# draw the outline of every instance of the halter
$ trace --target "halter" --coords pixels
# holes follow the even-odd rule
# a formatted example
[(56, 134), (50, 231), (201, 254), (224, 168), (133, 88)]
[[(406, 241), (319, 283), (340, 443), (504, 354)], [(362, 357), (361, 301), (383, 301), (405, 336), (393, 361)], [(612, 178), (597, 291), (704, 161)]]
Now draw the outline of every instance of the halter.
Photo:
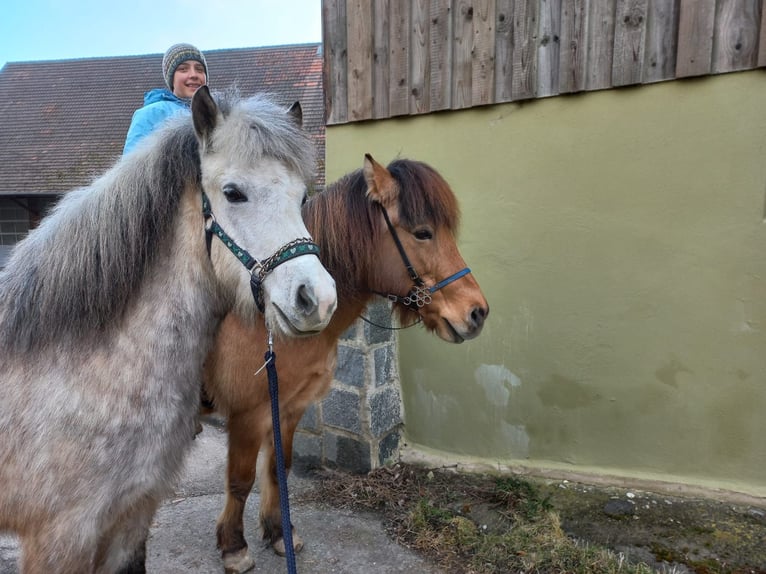
[(217, 236), (245, 267), (250, 273), (250, 285), (257, 308), (262, 314), (264, 310), (263, 293), (262, 285), (267, 275), (280, 265), (298, 256), (313, 254), (319, 256), (319, 247), (309, 238), (299, 238), (289, 242), (280, 248), (272, 255), (263, 261), (259, 261), (236, 243), (220, 226), (213, 215), (208, 197), (203, 190), (202, 195), (202, 211), (205, 222), (206, 245), (208, 254), (210, 256), (213, 235)]
[(385, 221), (409, 275), (414, 284), (412, 288), (406, 296), (400, 296), (393, 294), (374, 291), (374, 293), (382, 296), (395, 303), (400, 303), (409, 308), (416, 311), (432, 302), (432, 294), (471, 272), (470, 268), (467, 267), (457, 272), (429, 287), (425, 283), (415, 270), (408, 257), (385, 208), (381, 204), (377, 204), (381, 206)]

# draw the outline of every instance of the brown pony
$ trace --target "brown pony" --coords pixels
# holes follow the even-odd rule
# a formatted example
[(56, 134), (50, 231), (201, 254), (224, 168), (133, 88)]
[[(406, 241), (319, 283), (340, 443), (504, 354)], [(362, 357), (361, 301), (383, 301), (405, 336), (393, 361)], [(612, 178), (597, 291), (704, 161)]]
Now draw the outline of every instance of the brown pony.
[[(330, 323), (322, 333), (302, 340), (279, 340), (273, 346), (278, 357), (280, 422), (286, 466), (290, 466), (294, 431), (307, 406), (327, 393), (335, 370), (338, 340), (343, 332), (356, 320), (376, 293), (390, 296), (402, 325), (421, 319), (426, 328), (448, 342), (459, 343), (478, 335), (488, 314), (488, 304), (458, 250), (455, 237), (459, 221), (458, 201), (446, 182), (434, 169), (423, 163), (409, 160), (395, 160), (386, 169), (366, 154), (363, 168), (347, 175), (307, 201), (302, 213), (308, 229), (321, 249), (321, 260), (336, 281), (338, 307)], [(265, 370), (254, 376), (262, 365), (268, 337), (262, 320), (252, 329), (232, 314), (226, 316), (205, 366), (204, 389), (217, 410), (228, 418), (229, 447), (225, 507), (218, 520), (217, 537), (227, 572), (243, 572), (254, 566), (244, 537), (243, 516), (246, 500), (254, 483), (259, 450), (264, 447), (260, 516), (263, 534), (278, 553), (284, 554), (269, 397)], [(292, 542), (297, 551), (302, 548), (302, 540), (294, 533)], [(412, 269), (409, 273), (402, 258), (409, 261)]]

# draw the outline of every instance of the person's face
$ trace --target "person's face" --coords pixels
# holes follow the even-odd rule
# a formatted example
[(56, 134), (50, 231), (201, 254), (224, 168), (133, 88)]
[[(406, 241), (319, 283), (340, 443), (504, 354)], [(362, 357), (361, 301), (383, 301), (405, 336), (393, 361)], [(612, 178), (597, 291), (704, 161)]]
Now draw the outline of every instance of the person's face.
[(188, 60), (183, 62), (176, 68), (173, 78), (173, 93), (180, 98), (191, 98), (200, 86), (206, 84), (206, 79), (205, 68), (201, 63), (194, 60)]

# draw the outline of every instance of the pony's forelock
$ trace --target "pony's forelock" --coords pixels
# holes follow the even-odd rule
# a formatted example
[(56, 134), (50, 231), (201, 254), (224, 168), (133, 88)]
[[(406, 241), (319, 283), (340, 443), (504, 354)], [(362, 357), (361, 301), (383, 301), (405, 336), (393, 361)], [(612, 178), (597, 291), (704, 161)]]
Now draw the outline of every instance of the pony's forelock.
[(459, 205), (455, 196), (445, 179), (428, 164), (418, 161), (398, 159), (391, 162), (387, 168), (399, 186), (399, 217), (405, 227), (413, 227), (428, 221), (436, 227), (444, 226), (455, 234), (458, 230), (460, 219)]
[(240, 115), (242, 121), (232, 123), (231, 128), (236, 134), (223, 130), (213, 139), (213, 146), (216, 151), (230, 150), (238, 154), (250, 154), (250, 161), (255, 162), (265, 156), (272, 157), (285, 163), (291, 171), (297, 172), (307, 185), (314, 179), (316, 166), (316, 152), (315, 145), (307, 134), (273, 98), (265, 94), (259, 94), (237, 102), (237, 90), (230, 90), (215, 94), (219, 109), (225, 115)]

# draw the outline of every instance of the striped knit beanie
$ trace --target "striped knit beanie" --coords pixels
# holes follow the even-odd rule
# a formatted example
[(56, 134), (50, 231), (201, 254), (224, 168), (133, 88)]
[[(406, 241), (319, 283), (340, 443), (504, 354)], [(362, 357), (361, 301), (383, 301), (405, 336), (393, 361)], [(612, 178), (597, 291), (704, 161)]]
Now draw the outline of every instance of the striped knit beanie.
[(191, 44), (180, 43), (172, 46), (167, 50), (163, 58), (162, 65), (163, 74), (166, 84), (172, 93), (173, 90), (173, 76), (178, 66), (182, 63), (189, 60), (194, 60), (200, 62), (204, 67), (206, 76), (209, 75), (205, 58), (201, 51)]

